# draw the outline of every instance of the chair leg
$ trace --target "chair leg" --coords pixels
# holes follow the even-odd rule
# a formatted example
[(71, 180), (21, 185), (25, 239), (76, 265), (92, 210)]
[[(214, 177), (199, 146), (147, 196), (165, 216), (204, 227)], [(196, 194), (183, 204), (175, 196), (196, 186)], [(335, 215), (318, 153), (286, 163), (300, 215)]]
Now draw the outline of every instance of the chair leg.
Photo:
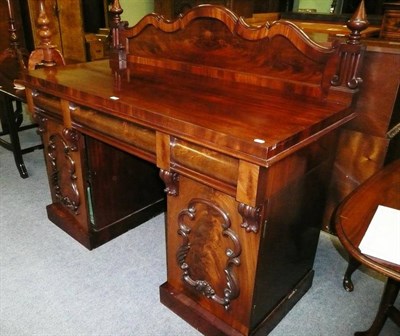
[(357, 260), (355, 259), (351, 256), (349, 256), (349, 261), (348, 266), (344, 275), (343, 282), (343, 286), (346, 291), (351, 292), (354, 290), (354, 287), (351, 277), (355, 270), (359, 267), (361, 263)]
[(20, 111), (15, 111), (12, 103), (12, 99), (4, 95), (3, 95), (4, 115), (6, 122), (8, 126), (8, 130), (10, 138), (11, 148), (17, 168), (21, 177), (26, 178), (28, 177), (28, 173), (23, 160), (22, 151), (18, 133), (19, 125), (21, 116), (17, 115)]
[(399, 314), (398, 310), (394, 307), (394, 303), (399, 292), (400, 283), (388, 277), (385, 287), (380, 304), (377, 314), (374, 321), (370, 328), (366, 331), (362, 332), (356, 332), (355, 335), (358, 336), (377, 336), (380, 332), (384, 325), (384, 324), (388, 317), (392, 318), (398, 325)]

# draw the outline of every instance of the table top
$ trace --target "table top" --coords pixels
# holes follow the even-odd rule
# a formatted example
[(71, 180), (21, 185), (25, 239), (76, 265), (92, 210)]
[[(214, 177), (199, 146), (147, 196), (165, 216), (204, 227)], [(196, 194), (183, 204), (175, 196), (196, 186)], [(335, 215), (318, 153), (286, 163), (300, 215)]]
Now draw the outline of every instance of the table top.
[(395, 264), (363, 254), (358, 247), (374, 215), (378, 205), (381, 205), (400, 210), (400, 160), (397, 160), (384, 168), (361, 185), (348, 196), (340, 206), (337, 211), (335, 219), (336, 223), (337, 234), (341, 242), (349, 253), (356, 259), (371, 268), (400, 282), (400, 265)]
[(126, 120), (191, 141), (201, 143), (236, 156), (242, 153), (249, 160), (266, 160), (311, 137), (331, 127), (337, 127), (351, 117), (352, 111), (343, 104), (291, 95), (289, 99), (272, 90), (255, 86), (229, 82), (191, 74), (141, 65), (131, 69), (117, 83), (106, 59), (87, 63), (30, 71), (22, 82), (28, 87), (69, 100), (74, 103), (101, 111), (120, 120)]

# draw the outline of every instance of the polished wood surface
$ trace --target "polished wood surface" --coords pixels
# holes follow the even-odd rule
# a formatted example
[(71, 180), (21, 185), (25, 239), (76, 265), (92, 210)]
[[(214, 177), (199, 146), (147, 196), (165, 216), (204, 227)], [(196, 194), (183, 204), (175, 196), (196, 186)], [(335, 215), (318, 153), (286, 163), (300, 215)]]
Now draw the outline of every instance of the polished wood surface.
[(384, 13), (382, 23), (382, 28), (380, 36), (381, 38), (386, 39), (400, 41), (400, 4), (397, 0), (397, 2), (389, 2), (383, 6), (384, 8)]
[[(140, 200), (156, 182), (149, 165), (155, 165), (164, 184), (167, 197), (166, 228), (167, 250), (167, 282), (160, 287), (161, 301), (202, 332), (208, 334), (261, 335), (270, 332), (311, 286), (313, 275), (312, 269), (336, 146), (339, 128), (354, 117), (353, 106), (361, 79), (358, 65), (362, 59), (360, 32), (367, 27), (362, 9), (356, 12), (348, 42), (325, 47), (313, 43), (294, 23), (279, 21), (269, 27), (251, 28), (225, 7), (205, 5), (197, 7), (171, 23), (158, 14), (148, 15), (134, 27), (128, 27), (121, 19), (122, 8), (117, 0), (111, 6), (113, 49), (109, 60), (31, 71), (26, 73), (22, 82), (26, 87), (29, 106), (39, 123), (43, 138), (52, 199), (48, 209), (49, 218), (89, 248), (95, 248), (96, 225), (112, 230), (114, 217), (97, 224), (96, 219), (105, 206), (117, 206), (113, 195), (122, 194), (123, 182), (113, 185), (115, 179), (129, 179), (130, 197), (120, 197), (121, 207), (109, 212), (115, 214), (134, 209), (131, 199)], [(101, 178), (98, 191), (91, 183), (91, 165)], [(144, 185), (139, 183), (142, 170), (148, 172)], [(136, 158), (145, 169), (137, 167)]]
[[(328, 41), (332, 37), (344, 37), (350, 34), (350, 30), (345, 23), (332, 23), (314, 22), (295, 20), (290, 21), (294, 23), (304, 31), (308, 35), (319, 42)], [(246, 22), (252, 25), (264, 25), (278, 19), (280, 13), (267, 13), (263, 14), (259, 14), (255, 15), (251, 18), (245, 18)], [(361, 33), (364, 38), (371, 37), (379, 37), (381, 29), (381, 27), (377, 26), (370, 26)]]
[(400, 45), (395, 44), (384, 41), (366, 40), (366, 50), (364, 54), (363, 71), (363, 84), (354, 108), (357, 115), (341, 130), (329, 194), (327, 208), (323, 225), (324, 230), (335, 233), (335, 227), (331, 219), (332, 214), (345, 197), (375, 173), (379, 171), (385, 164), (400, 158), (400, 133), (398, 132), (400, 120), (400, 97), (399, 93), (400, 81)]
[[(350, 255), (349, 265), (346, 271), (343, 282), (344, 288), (348, 291), (352, 291), (354, 287), (351, 277), (352, 273), (362, 264), (384, 275), (388, 278), (378, 311), (374, 320), (371, 326), (367, 331), (354, 333), (358, 336), (378, 336), (387, 318), (391, 318), (400, 328), (400, 311), (394, 306), (400, 287), (400, 265), (365, 254), (360, 251), (359, 246), (368, 228), (379, 205), (386, 206), (395, 209), (400, 210), (400, 160), (397, 160), (384, 168), (367, 180), (350, 194), (339, 207), (335, 219), (337, 232), (339, 239)], [(399, 225), (400, 223), (393, 223)]]
[(386, 167), (365, 182), (353, 192), (346, 199), (338, 209), (336, 222), (338, 236), (345, 248), (353, 257), (369, 267), (400, 282), (400, 265), (393, 264), (361, 253), (358, 247), (367, 229), (378, 206), (381, 205), (400, 210), (400, 160), (398, 160)]
[[(344, 24), (322, 23), (316, 23), (301, 21), (292, 20), (295, 24), (299, 26), (305, 33), (310, 34), (322, 33), (331, 36), (335, 36), (339, 37), (343, 36), (347, 36), (350, 32), (349, 28)], [(369, 37), (378, 37), (380, 33), (381, 28), (374, 26), (370, 26), (362, 32), (362, 36), (366, 38)]]

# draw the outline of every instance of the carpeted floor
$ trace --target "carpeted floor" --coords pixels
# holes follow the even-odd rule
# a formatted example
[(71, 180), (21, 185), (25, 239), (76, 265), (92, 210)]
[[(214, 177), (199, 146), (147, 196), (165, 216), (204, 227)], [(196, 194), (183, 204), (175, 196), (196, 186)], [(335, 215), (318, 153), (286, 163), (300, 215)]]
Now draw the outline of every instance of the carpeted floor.
[[(24, 180), (20, 178), (10, 152), (0, 147), (0, 336), (108, 336), (149, 335), (194, 336), (200, 334), (159, 302), (158, 286), (166, 281), (164, 229), (164, 215), (159, 216), (135, 229), (92, 251), (87, 250), (50, 222), (46, 216), (45, 207), (50, 201), (42, 151), (36, 151), (24, 156), (25, 161), (30, 177)], [(349, 294), (343, 290), (341, 282), (346, 265), (346, 256), (336, 237), (321, 233), (315, 264), (315, 276), (313, 286), (272, 332), (271, 336), (335, 336), (352, 335), (355, 331), (367, 329), (372, 321), (378, 307), (385, 280), (377, 274), (362, 268), (354, 274), (355, 291)], [(400, 331), (392, 321), (387, 321), (381, 336), (400, 335)]]

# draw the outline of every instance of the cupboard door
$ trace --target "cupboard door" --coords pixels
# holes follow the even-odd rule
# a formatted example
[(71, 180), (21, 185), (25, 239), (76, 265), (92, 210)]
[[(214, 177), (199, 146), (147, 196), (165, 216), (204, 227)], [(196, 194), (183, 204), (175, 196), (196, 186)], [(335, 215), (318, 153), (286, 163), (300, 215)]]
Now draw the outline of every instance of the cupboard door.
[[(66, 231), (81, 232), (88, 232), (88, 212), (86, 190), (87, 183), (85, 179), (84, 164), (84, 140), (82, 135), (73, 129), (65, 128), (59, 120), (52, 118), (45, 114), (37, 113), (35, 119), (39, 121), (39, 128), (44, 146), (44, 152), (52, 200), (52, 204), (48, 206), (48, 212), (49, 218)], [(67, 220), (71, 225), (71, 229), (65, 230)]]

